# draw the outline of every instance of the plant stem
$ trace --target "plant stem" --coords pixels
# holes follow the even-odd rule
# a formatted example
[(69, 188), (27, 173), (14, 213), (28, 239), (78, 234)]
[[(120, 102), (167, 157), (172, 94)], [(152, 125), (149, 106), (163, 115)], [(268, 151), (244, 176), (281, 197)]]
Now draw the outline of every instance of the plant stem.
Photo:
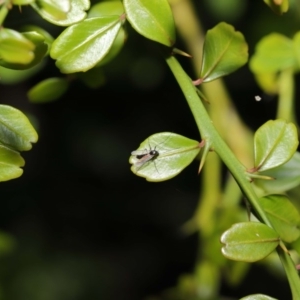
[[(259, 203), (258, 197), (255, 192), (245, 173), (245, 168), (238, 160), (218, 133), (208, 115), (201, 101), (191, 80), (187, 75), (174, 56), (169, 56), (166, 60), (182, 91), (186, 99), (191, 110), (201, 135), (202, 139), (209, 140), (213, 150), (217, 153), (228, 168), (240, 187), (244, 194), (251, 204), (260, 219), (272, 229), (272, 226), (265, 213)], [(281, 250), (278, 253), (284, 266), (284, 267), (289, 274), (287, 276), (289, 280), (294, 299), (300, 299), (300, 288), (299, 279), (295, 279), (298, 275), (295, 268), (292, 268), (293, 263), (289, 255)]]

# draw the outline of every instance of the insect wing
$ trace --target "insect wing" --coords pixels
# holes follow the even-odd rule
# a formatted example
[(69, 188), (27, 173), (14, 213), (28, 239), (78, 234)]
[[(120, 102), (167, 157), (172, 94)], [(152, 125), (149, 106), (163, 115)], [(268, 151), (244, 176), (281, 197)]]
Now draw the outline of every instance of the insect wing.
[(142, 166), (147, 162), (151, 160), (154, 156), (155, 155), (152, 155), (148, 153), (149, 154), (145, 154), (144, 156), (134, 163), (134, 166), (138, 168)]
[(148, 154), (149, 154), (149, 150), (145, 149), (143, 150), (136, 150), (131, 152), (131, 155), (134, 156), (144, 156)]

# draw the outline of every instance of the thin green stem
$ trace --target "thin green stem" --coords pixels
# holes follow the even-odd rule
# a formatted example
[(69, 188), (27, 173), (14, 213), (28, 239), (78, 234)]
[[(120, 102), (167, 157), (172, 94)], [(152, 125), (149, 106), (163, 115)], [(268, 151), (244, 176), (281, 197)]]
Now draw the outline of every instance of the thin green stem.
[(265, 223), (271, 227), (271, 225), (268, 219), (258, 202), (258, 198), (253, 189), (247, 177), (245, 168), (236, 158), (232, 152), (216, 130), (209, 117), (202, 103), (199, 98), (190, 78), (189, 78), (176, 59), (172, 56), (167, 58), (167, 62), (181, 89), (184, 94), (190, 108), (202, 137), (202, 139), (206, 139), (210, 141), (213, 150), (219, 155), (230, 171), (251, 203), (254, 209)]
[[(261, 220), (270, 227), (272, 226), (260, 204), (257, 196), (251, 184), (248, 180), (245, 168), (238, 160), (218, 133), (208, 115), (200, 99), (192, 82), (174, 56), (169, 56), (166, 60), (182, 91), (187, 101), (199, 129), (202, 139), (209, 140), (213, 150), (217, 153), (228, 168), (240, 187), (246, 197)], [(293, 295), (293, 299), (300, 299), (300, 287), (298, 275), (291, 259), (289, 255), (281, 249), (278, 252), (287, 274)]]
[(278, 103), (277, 118), (281, 118), (286, 120), (289, 121), (295, 122), (294, 98), (294, 70), (290, 69), (289, 69), (282, 71), (279, 76), (279, 96)]

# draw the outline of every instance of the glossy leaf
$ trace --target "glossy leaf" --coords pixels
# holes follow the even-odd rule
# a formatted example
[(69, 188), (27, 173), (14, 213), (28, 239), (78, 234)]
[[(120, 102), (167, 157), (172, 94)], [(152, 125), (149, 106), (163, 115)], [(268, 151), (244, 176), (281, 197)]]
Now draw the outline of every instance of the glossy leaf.
[(0, 105), (0, 143), (5, 146), (13, 150), (20, 151), (26, 151), (31, 149), (33, 143), (37, 142), (38, 136), (35, 130), (31, 124), (26, 116), (20, 111), (10, 106), (4, 105)]
[(31, 4), (31, 5), (41, 16), (43, 18), (49, 22), (61, 26), (69, 26), (73, 24), (77, 23), (83, 20), (86, 16), (86, 12), (90, 6), (90, 0), (65, 0), (61, 1), (51, 0), (39, 0)]
[(125, 8), (126, 16), (128, 20), (134, 29), (140, 34), (145, 37), (149, 39), (170, 47), (175, 43), (175, 26), (171, 9), (167, 0), (124, 0), (123, 4)]
[(295, 241), (300, 235), (300, 231), (298, 225), (300, 222), (300, 216), (297, 210), (286, 196), (282, 195), (268, 195), (270, 196), (263, 197), (259, 199), (261, 205), (273, 227), (280, 236), (282, 240), (289, 243)]
[(34, 55), (34, 59), (29, 63), (28, 64), (12, 63), (0, 60), (0, 65), (7, 68), (12, 69), (19, 70), (23, 70), (31, 68), (36, 65), (40, 63), (47, 53), (48, 49), (48, 45), (45, 42), (45, 40), (43, 36), (36, 32), (23, 32), (22, 35), (34, 44), (35, 47), (33, 51), (32, 51)]
[(264, 172), (259, 172), (260, 175), (268, 176), (275, 179), (273, 180), (254, 179), (255, 186), (256, 185), (264, 190), (266, 194), (274, 193), (282, 193), (296, 187), (300, 184), (300, 152), (295, 152), (292, 158), (286, 163), (280, 166)]
[(64, 78), (49, 78), (40, 82), (29, 90), (27, 95), (30, 101), (36, 103), (43, 103), (50, 102), (56, 100), (62, 96), (67, 90), (69, 86), (69, 85), (68, 81)]
[(34, 25), (27, 25), (22, 27), (22, 32), (35, 32), (40, 35), (43, 36), (44, 40), (44, 44), (45, 42), (48, 46), (48, 51), (49, 51), (52, 44), (54, 40), (54, 39), (51, 34), (44, 29), (38, 26)]
[(284, 120), (270, 120), (263, 125), (255, 132), (254, 141), (255, 171), (263, 171), (277, 167), (283, 164), (289, 160), (294, 154), (297, 148), (298, 144), (298, 137), (297, 130), (294, 124), (285, 122)]
[(109, 51), (121, 27), (121, 23), (118, 16), (110, 16), (104, 17), (87, 19), (80, 23), (69, 27), (53, 42), (50, 53), (51, 57), (57, 60), (56, 64), (63, 73), (70, 73), (83, 71), (83, 72), (88, 70), (95, 66)]
[(250, 262), (254, 262), (262, 259), (269, 255), (277, 246), (279, 243), (279, 235), (271, 228), (264, 224), (256, 222), (245, 222), (239, 223), (233, 225), (230, 229), (222, 234), (221, 241), (224, 245), (222, 248), (222, 252), (224, 256), (230, 259), (240, 261)]
[(290, 68), (295, 68), (297, 65), (297, 60), (296, 60), (293, 42), (290, 38), (288, 38), (281, 34), (277, 33), (273, 33), (266, 36), (260, 40), (256, 47), (255, 52), (250, 61), (250, 69), (255, 73), (275, 73), (282, 70)]
[(255, 295), (250, 295), (242, 298), (239, 300), (276, 300), (278, 299), (272, 298), (272, 297), (261, 294), (253, 294)]
[(289, 0), (276, 1), (274, 0), (264, 0), (265, 3), (271, 8), (273, 12), (280, 15), (288, 11), (289, 5)]
[(34, 53), (35, 45), (28, 39), (20, 33), (16, 31), (10, 29), (2, 28), (0, 31), (0, 61), (3, 61), (9, 63), (25, 64), (29, 64), (34, 58)]
[[(88, 14), (88, 18), (100, 17), (104, 17), (110, 15), (114, 15), (121, 16), (124, 12), (124, 8), (121, 2), (119, 1), (104, 1), (92, 6)], [(113, 59), (121, 50), (123, 47), (124, 43), (126, 39), (126, 34), (125, 30), (121, 27), (109, 51), (105, 56), (97, 65), (97, 66), (101, 66), (107, 63)]]
[(3, 145), (0, 145), (0, 182), (9, 180), (20, 177), (22, 175), (23, 171), (20, 167), (24, 166), (25, 163), (23, 159), (18, 152), (15, 151)]
[(119, 1), (106, 1), (100, 2), (92, 6), (88, 13), (88, 18), (98, 17), (102, 17), (110, 15), (116, 15), (120, 16), (125, 12), (124, 7), (121, 1), (117, 0)]
[(208, 82), (220, 77), (230, 74), (245, 64), (248, 59), (248, 47), (242, 34), (234, 29), (232, 25), (222, 22), (209, 31), (208, 29), (203, 48), (203, 58), (200, 75), (203, 82)]
[(136, 152), (145, 153), (149, 153), (150, 150), (157, 150), (159, 154), (148, 161), (144, 159), (145, 163), (140, 164), (142, 158), (138, 158), (137, 155), (132, 155), (129, 160), (130, 164), (134, 165), (131, 168), (132, 172), (139, 176), (146, 178), (147, 181), (163, 181), (174, 177), (178, 174), (193, 161), (200, 151), (199, 142), (174, 133), (166, 132), (154, 134), (140, 144), (140, 145)]

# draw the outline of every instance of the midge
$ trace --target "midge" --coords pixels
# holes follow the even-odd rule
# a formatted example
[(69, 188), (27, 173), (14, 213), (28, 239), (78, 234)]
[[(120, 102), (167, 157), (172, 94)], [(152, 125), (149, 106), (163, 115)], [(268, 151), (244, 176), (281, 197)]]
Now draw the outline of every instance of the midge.
[(145, 163), (151, 160), (153, 160), (157, 157), (159, 156), (159, 152), (154, 148), (154, 149), (149, 148), (151, 149), (147, 150), (149, 149), (141, 150), (136, 150), (131, 152), (131, 155), (136, 156), (136, 158), (139, 160), (134, 163), (134, 165), (137, 169), (138, 168), (142, 167)]
[[(135, 168), (136, 172), (137, 171), (144, 165), (148, 162), (153, 161), (161, 154), (159, 152), (156, 147), (166, 142), (171, 135), (171, 133), (170, 133), (167, 138), (162, 141), (155, 146), (154, 148), (151, 148), (150, 141), (148, 140), (149, 149), (140, 150), (136, 150), (131, 152), (131, 155), (136, 157), (137, 161), (136, 160), (133, 164)], [(159, 173), (157, 169), (155, 164), (154, 163), (156, 171)]]

